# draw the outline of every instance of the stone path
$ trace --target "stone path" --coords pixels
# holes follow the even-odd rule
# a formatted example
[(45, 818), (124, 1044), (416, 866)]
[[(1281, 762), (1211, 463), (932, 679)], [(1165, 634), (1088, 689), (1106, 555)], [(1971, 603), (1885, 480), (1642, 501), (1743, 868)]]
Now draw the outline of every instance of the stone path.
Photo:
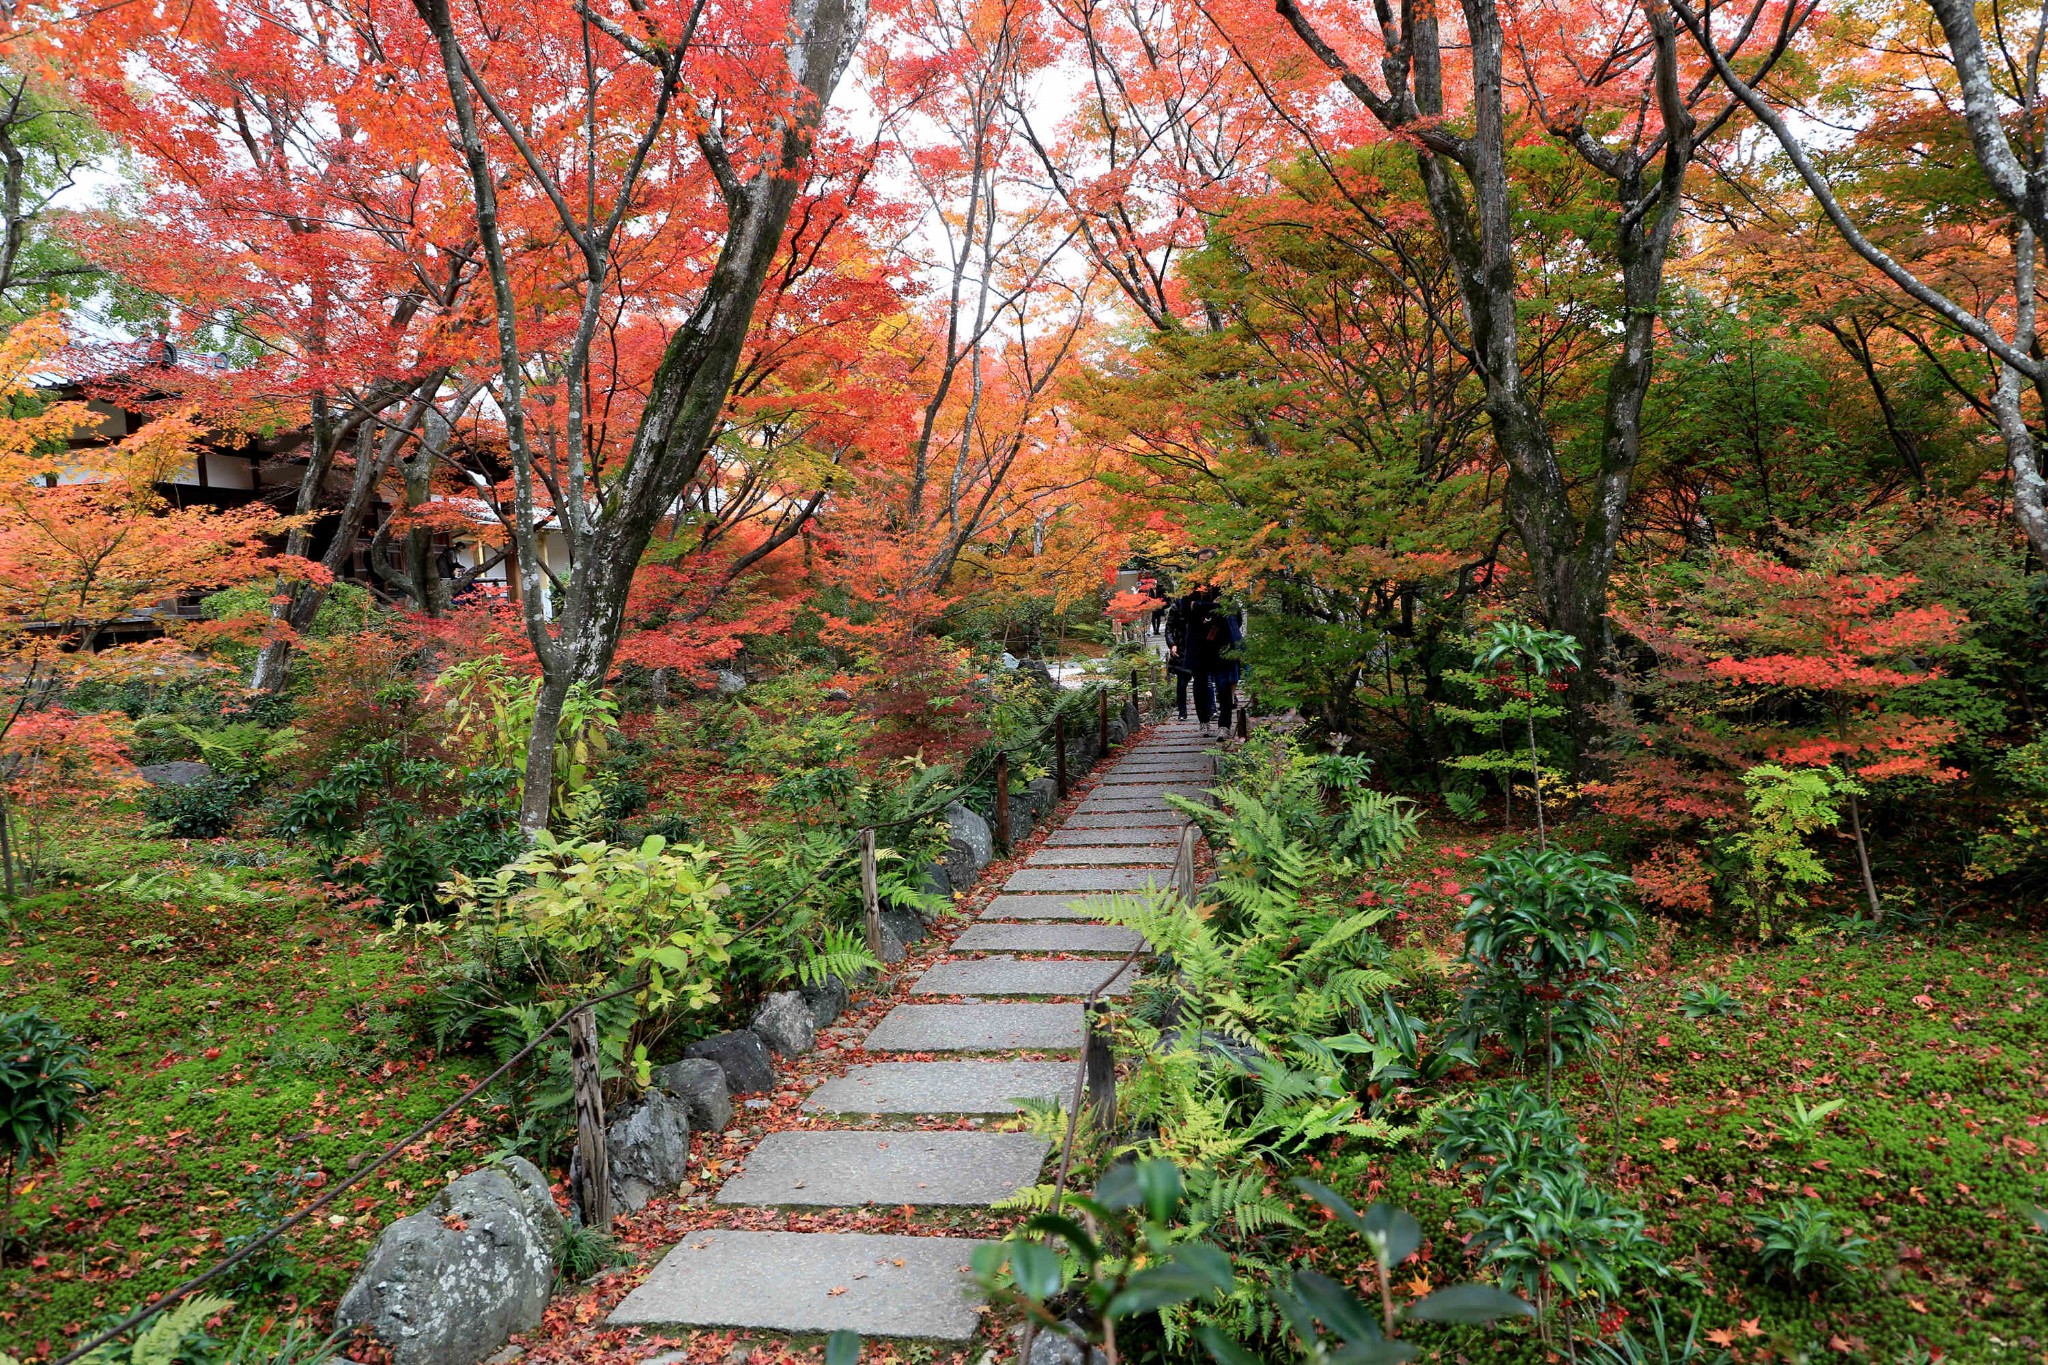
[[(1183, 815), (1160, 799), (1169, 791), (1199, 800), (1211, 771), (1206, 745), (1186, 723), (1168, 723), (1123, 755), (951, 945), (909, 987), (909, 996), (958, 998), (897, 1004), (868, 1035), (862, 1048), (873, 1055), (914, 1054), (914, 1060), (864, 1062), (818, 1087), (802, 1106), (809, 1114), (863, 1125), (785, 1130), (765, 1136), (715, 1195), (719, 1206), (808, 1209), (869, 1206), (987, 1207), (1038, 1181), (1051, 1144), (1025, 1133), (980, 1131), (989, 1115), (1014, 1115), (1025, 1101), (1064, 1100), (1070, 1094), (1084, 1033), (1082, 1001), (1115, 972), (1104, 994), (1126, 994), (1133, 974), (1117, 968), (1139, 939), (1127, 929), (1091, 921), (1084, 908), (1093, 896), (1169, 886)], [(611, 1323), (652, 1328), (723, 1327), (818, 1335), (845, 1328), (868, 1336), (956, 1341), (972, 1339), (982, 1319), (967, 1270), (976, 1239), (952, 1235), (896, 1236), (717, 1229), (689, 1234), (611, 1314)], [(898, 1123), (965, 1118), (970, 1127), (877, 1127), (879, 1116)]]

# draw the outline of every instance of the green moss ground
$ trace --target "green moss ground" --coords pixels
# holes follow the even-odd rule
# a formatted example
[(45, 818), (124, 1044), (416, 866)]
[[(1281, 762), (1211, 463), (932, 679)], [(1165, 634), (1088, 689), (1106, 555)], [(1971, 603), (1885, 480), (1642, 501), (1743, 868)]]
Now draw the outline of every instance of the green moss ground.
[[(1636, 988), (1631, 1024), (1607, 1073), (1628, 1069), (1617, 1107), (1590, 1069), (1559, 1076), (1559, 1097), (1577, 1117), (1591, 1168), (1648, 1213), (1650, 1231), (1705, 1288), (1669, 1290), (1664, 1309), (1677, 1321), (1696, 1308), (1705, 1331), (1726, 1334), (1735, 1361), (2048, 1362), (2048, 1240), (2030, 1230), (2027, 1207), (2048, 1204), (2048, 952), (2036, 935), (1932, 942), (1900, 939), (1682, 956)], [(1766, 1281), (1755, 1269), (1747, 1216), (1797, 1200), (1820, 1202), (1868, 1242), (1865, 1268), (1838, 1284), (1795, 1288)], [(1466, 1274), (1457, 1214), (1468, 1202), (1415, 1143), (1388, 1160), (1385, 1196), (1409, 1205), (1435, 1235), (1431, 1250), (1438, 1281)], [(1689, 985), (1714, 980), (1745, 1001), (1742, 1017), (1699, 1024), (1683, 1017), (1678, 998)], [(1809, 1105), (1840, 1097), (1847, 1102), (1805, 1146), (1787, 1140), (1783, 1113), (1796, 1096)], [(1465, 1359), (1541, 1359), (1527, 1344), (1459, 1332), (1455, 1349)]]
[[(130, 838), (108, 838), (108, 872), (167, 870), (204, 886), (213, 875), (254, 902), (209, 904), (203, 896), (136, 903), (124, 897), (70, 889), (21, 903), (6, 922), (0, 961), (0, 1010), (36, 1007), (88, 1042), (102, 1091), (55, 1164), (44, 1163), (16, 1202), (32, 1231), (0, 1271), (0, 1348), (30, 1359), (61, 1352), (78, 1334), (223, 1257), (237, 1236), (271, 1222), (460, 1094), (476, 1059), (420, 1057), (394, 1008), (413, 994), (413, 975), (402, 952), (377, 942), (375, 927), (352, 915), (328, 912), (308, 885), (245, 867), (215, 868), (205, 858), (238, 851), (277, 862), (280, 850), (230, 841), (192, 845)], [(309, 1311), (322, 1320), (374, 1234), (391, 1219), (414, 1210), (456, 1169), (475, 1162), (487, 1116), (472, 1113), (453, 1122), (291, 1237), (285, 1252), (235, 1288), (238, 1322)]]

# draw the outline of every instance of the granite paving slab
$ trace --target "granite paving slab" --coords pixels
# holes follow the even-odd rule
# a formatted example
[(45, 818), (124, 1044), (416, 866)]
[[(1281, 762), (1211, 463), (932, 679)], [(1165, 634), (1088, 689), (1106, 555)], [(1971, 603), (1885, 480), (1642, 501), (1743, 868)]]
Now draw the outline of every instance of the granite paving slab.
[[(1087, 996), (1103, 985), (1110, 966), (1100, 961), (1022, 959), (1003, 955), (979, 959), (942, 961), (927, 970), (912, 986), (913, 995), (1011, 996)], [(1126, 967), (1102, 991), (1107, 997), (1129, 993), (1135, 971)]]
[(1050, 1141), (1026, 1134), (955, 1131), (887, 1131), (791, 1130), (767, 1134), (745, 1159), (743, 1170), (720, 1187), (715, 1202), (725, 1205), (851, 1207), (867, 1205), (987, 1206), (1037, 1181)]
[(874, 1052), (961, 1052), (1080, 1049), (1084, 1038), (1084, 1020), (1081, 1005), (1044, 1003), (979, 1003), (969, 1004), (896, 1005), (868, 1036), (862, 1046)]
[(1105, 846), (1110, 847), (1139, 847), (1164, 846), (1171, 850), (1177, 847), (1180, 835), (1176, 829), (1160, 827), (1137, 827), (1128, 829), (1085, 829), (1063, 828), (1054, 831), (1045, 841), (1041, 848)]
[(1039, 849), (1026, 860), (1026, 866), (1171, 866), (1178, 850), (1174, 844), (1151, 844), (1132, 847), (1097, 847), (1077, 848), (1063, 846)]
[(1174, 832), (1187, 822), (1187, 817), (1180, 812), (1166, 807), (1162, 803), (1155, 808), (1144, 810), (1078, 811), (1063, 822), (1062, 830), (1132, 829), (1146, 827), (1164, 828)]
[(1015, 893), (1030, 892), (1097, 893), (1136, 890), (1167, 883), (1171, 878), (1155, 868), (1025, 868), (1013, 873), (1004, 884), (1002, 891)]
[(997, 895), (977, 918), (984, 920), (1004, 921), (1061, 920), (1090, 920), (1095, 917), (1084, 908), (1092, 898), (1087, 896), (1063, 897), (1052, 895)]
[(1088, 923), (1042, 924), (997, 922), (972, 924), (954, 942), (954, 949), (961, 951), (1127, 954), (1142, 943), (1141, 935), (1122, 926)]
[(820, 1086), (802, 1105), (806, 1111), (854, 1114), (1006, 1114), (1020, 1110), (1020, 1099), (1055, 1100), (1072, 1092), (1076, 1065), (1071, 1061), (1056, 1062), (943, 1060), (860, 1065)]
[(976, 1239), (837, 1233), (758, 1232), (715, 1229), (688, 1234), (610, 1314), (610, 1325), (747, 1328), (816, 1335), (844, 1329), (866, 1336), (967, 1341), (981, 1326), (980, 1297), (969, 1269)]

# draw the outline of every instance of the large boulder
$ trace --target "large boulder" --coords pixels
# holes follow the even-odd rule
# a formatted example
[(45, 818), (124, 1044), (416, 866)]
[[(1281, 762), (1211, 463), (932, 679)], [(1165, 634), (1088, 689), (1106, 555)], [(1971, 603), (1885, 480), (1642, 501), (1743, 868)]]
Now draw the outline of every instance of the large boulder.
[(951, 898), (956, 889), (947, 865), (943, 860), (931, 864), (926, 868), (921, 889), (930, 894)]
[(767, 1045), (757, 1033), (744, 1029), (714, 1035), (689, 1045), (685, 1050), (685, 1057), (709, 1059), (723, 1068), (729, 1093), (738, 1094), (766, 1092), (774, 1087), (774, 1075), (772, 1059)]
[(797, 1057), (815, 1048), (815, 1024), (809, 1004), (798, 991), (785, 991), (769, 994), (750, 1020), (750, 1029), (757, 1034), (778, 1054), (785, 1057)]
[(1050, 670), (1043, 662), (1035, 660), (1022, 660), (1018, 666), (1019, 671), (1032, 680), (1038, 690), (1049, 696), (1057, 697), (1061, 690)]
[(181, 760), (152, 764), (141, 765), (135, 770), (143, 780), (153, 786), (190, 786), (213, 777), (213, 771), (208, 764), (198, 761)]
[(1008, 833), (1008, 845), (1013, 850), (1029, 837), (1035, 828), (1036, 817), (1031, 803), (1013, 797), (1009, 812), (1010, 827)]
[(607, 1130), (607, 1153), (613, 1200), (616, 1206), (635, 1213), (658, 1195), (674, 1191), (685, 1178), (688, 1159), (690, 1128), (686, 1103), (660, 1089), (648, 1089), (635, 1109), (610, 1123)]
[(731, 1122), (734, 1113), (725, 1071), (717, 1061), (702, 1057), (685, 1059), (653, 1070), (653, 1082), (683, 1105), (689, 1124), (694, 1131), (711, 1132), (723, 1131)]
[(847, 982), (836, 976), (826, 976), (820, 982), (799, 986), (799, 992), (809, 1008), (815, 1029), (821, 1030), (833, 1024), (844, 1012), (850, 1001), (850, 990)]
[(1143, 727), (1143, 718), (1139, 705), (1135, 700), (1127, 699), (1124, 704), (1122, 714), (1126, 735), (1134, 734)]
[(993, 856), (993, 837), (988, 822), (980, 815), (958, 801), (945, 808), (948, 825), (948, 843), (944, 864), (951, 884), (956, 890), (970, 887)]
[(714, 679), (715, 691), (720, 695), (735, 695), (745, 690), (748, 681), (744, 675), (734, 670), (720, 669), (715, 672)]
[(403, 1218), (386, 1228), (339, 1304), (334, 1321), (337, 1332), (367, 1331), (385, 1346), (394, 1365), (476, 1365), (501, 1349), (514, 1334), (538, 1328), (556, 1275), (554, 1254), (567, 1228), (538, 1169), (516, 1156), (499, 1168), (483, 1168), (452, 1180), (422, 1212)]

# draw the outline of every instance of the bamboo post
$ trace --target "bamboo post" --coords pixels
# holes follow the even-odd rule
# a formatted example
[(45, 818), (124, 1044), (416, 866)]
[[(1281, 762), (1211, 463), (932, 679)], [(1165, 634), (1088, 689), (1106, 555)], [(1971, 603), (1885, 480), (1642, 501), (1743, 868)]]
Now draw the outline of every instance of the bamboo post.
[(1108, 687), (1102, 687), (1097, 690), (1098, 708), (1098, 749), (1103, 756), (1108, 754), (1110, 747), (1108, 724)]
[(996, 829), (995, 838), (997, 847), (1005, 857), (1011, 852), (1010, 835), (1010, 787), (1008, 752), (999, 750), (995, 760), (994, 771), (995, 790), (994, 807)]
[(1199, 831), (1192, 823), (1182, 828), (1174, 869), (1174, 883), (1177, 894), (1185, 904), (1193, 906), (1195, 898), (1195, 846)]
[(597, 1027), (593, 1008), (584, 1005), (571, 1013), (567, 1028), (572, 1075), (580, 1174), (579, 1198), (586, 1226), (608, 1232), (613, 1222)]
[(1114, 1051), (1106, 1025), (1109, 1009), (1108, 1002), (1096, 1000), (1087, 1005), (1083, 1057), (1087, 1103), (1093, 1121), (1103, 1132), (1113, 1128), (1116, 1114), (1116, 1084)]
[(861, 829), (861, 881), (865, 918), (865, 930), (868, 948), (878, 961), (882, 958), (883, 937), (879, 902), (875, 831), (871, 827)]
[(1054, 769), (1057, 795), (1063, 801), (1069, 793), (1066, 750), (1067, 746), (1065, 715), (1063, 709), (1056, 711), (1054, 721), (1055, 757)]

